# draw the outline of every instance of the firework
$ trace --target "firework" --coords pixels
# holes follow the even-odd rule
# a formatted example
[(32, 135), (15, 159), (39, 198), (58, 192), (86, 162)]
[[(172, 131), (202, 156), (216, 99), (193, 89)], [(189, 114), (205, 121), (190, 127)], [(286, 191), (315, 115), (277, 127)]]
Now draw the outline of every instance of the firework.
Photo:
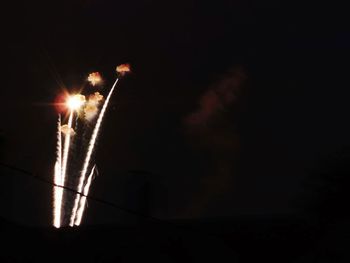
[(66, 102), (68, 108), (73, 112), (75, 110), (79, 110), (80, 106), (81, 108), (83, 104), (84, 104), (86, 100), (84, 95), (78, 94), (74, 94), (76, 95), (69, 96)]
[[(107, 110), (110, 99), (113, 94), (119, 78), (117, 78), (111, 88), (102, 106), (101, 110), (99, 110), (103, 97), (98, 91), (86, 97), (81, 94), (71, 95), (67, 97), (65, 104), (69, 114), (67, 123), (62, 125), (60, 114), (57, 126), (57, 155), (54, 172), (54, 182), (53, 225), (57, 228), (68, 224), (71, 226), (76, 225), (80, 225), (86, 204), (86, 200), (95, 170), (95, 165), (92, 166), (93, 162), (93, 154), (106, 110)], [(89, 75), (88, 80), (94, 86), (101, 82), (101, 76), (97, 71)], [(119, 77), (131, 71), (129, 64), (124, 64), (117, 67), (116, 71)], [(73, 185), (77, 192), (73, 202), (71, 193), (65, 193), (66, 182)], [(72, 202), (72, 210), (65, 209), (63, 203), (68, 205)], [(62, 137), (65, 141), (62, 150)], [(86, 157), (82, 161), (80, 157), (82, 155)], [(73, 118), (75, 120), (73, 125)], [(86, 179), (87, 173), (89, 175)]]
[(87, 180), (85, 187), (84, 186), (83, 196), (81, 196), (79, 204), (79, 209), (77, 210), (76, 217), (74, 223), (75, 225), (79, 226), (81, 222), (85, 206), (86, 202), (86, 197), (88, 194), (92, 179), (95, 169), (95, 164)]
[[(117, 78), (112, 87), (107, 97), (99, 115), (97, 122), (92, 134), (91, 140), (90, 140), (83, 167), (79, 181), (77, 192), (78, 191), (79, 194), (82, 190), (86, 175), (90, 162), (91, 157), (96, 141), (104, 115), (105, 112), (108, 105), (108, 103), (117, 83), (119, 79)], [(78, 207), (80, 196), (81, 195), (77, 194), (72, 212), (71, 218), (70, 221), (70, 226), (73, 226), (75, 222), (75, 219)]]
[(94, 72), (90, 74), (89, 75), (87, 80), (91, 83), (92, 86), (94, 86), (101, 83), (102, 81), (101, 74), (100, 76), (99, 72)]
[(130, 72), (130, 64), (122, 64), (116, 67), (116, 71), (120, 76), (124, 76), (126, 74)]
[[(62, 160), (61, 177), (60, 186), (65, 186), (66, 171), (68, 159), (70, 145), (70, 141), (71, 135), (69, 131), (65, 136), (64, 141), (63, 155)], [(68, 122), (68, 130), (72, 129), (71, 128), (73, 119), (74, 111), (71, 111)], [(61, 203), (61, 215), (62, 213), (62, 208), (63, 192), (64, 194), (63, 188), (61, 188), (60, 195), (59, 199)]]
[(54, 201), (54, 202), (53, 225), (57, 228), (59, 228), (61, 224), (61, 208), (62, 198), (61, 200), (62, 194), (61, 181), (61, 166), (62, 160), (61, 154), (62, 150), (61, 139), (61, 115), (58, 116), (57, 131), (57, 150), (56, 148), (57, 156), (55, 165), (54, 176), (54, 197), (53, 195)]

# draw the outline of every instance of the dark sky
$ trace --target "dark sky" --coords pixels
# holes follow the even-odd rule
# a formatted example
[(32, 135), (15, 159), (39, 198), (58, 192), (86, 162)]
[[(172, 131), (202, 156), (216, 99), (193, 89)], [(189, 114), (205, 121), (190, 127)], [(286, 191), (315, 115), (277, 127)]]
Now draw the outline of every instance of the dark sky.
[[(43, 4), (29, 3), (5, 7), (2, 57), (5, 68), (3, 75), (1, 113), (1, 163), (25, 169), (44, 179), (51, 180), (55, 153), (55, 131), (57, 118), (54, 108), (49, 105), (62, 90), (62, 86), (74, 90), (86, 85), (86, 76), (93, 71), (100, 71), (106, 80), (104, 94), (113, 81), (115, 65), (131, 62), (133, 73), (122, 80), (111, 102), (99, 141), (96, 157), (99, 174), (91, 187), (91, 195), (162, 218), (193, 218), (283, 215), (297, 213), (304, 208), (299, 201), (304, 192), (310, 170), (317, 170), (322, 157), (331, 155), (349, 144), (349, 90), (348, 69), (350, 38), (345, 12), (339, 7), (268, 1), (106, 1), (85, 0), (67, 4), (62, 1), (51, 1)], [(51, 187), (31, 178), (1, 167), (3, 195), (1, 215), (19, 222), (46, 225), (50, 223)], [(86, 222), (93, 223), (117, 222), (124, 214), (113, 208), (91, 201), (88, 209)]]

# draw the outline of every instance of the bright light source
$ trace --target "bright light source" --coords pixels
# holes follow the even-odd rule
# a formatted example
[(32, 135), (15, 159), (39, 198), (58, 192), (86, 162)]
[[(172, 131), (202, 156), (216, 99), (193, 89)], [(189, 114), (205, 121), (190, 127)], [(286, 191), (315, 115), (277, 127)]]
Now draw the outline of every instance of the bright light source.
[(72, 110), (78, 110), (85, 102), (85, 96), (84, 96), (80, 94), (75, 94), (77, 95), (73, 95), (69, 96), (66, 102), (67, 107)]

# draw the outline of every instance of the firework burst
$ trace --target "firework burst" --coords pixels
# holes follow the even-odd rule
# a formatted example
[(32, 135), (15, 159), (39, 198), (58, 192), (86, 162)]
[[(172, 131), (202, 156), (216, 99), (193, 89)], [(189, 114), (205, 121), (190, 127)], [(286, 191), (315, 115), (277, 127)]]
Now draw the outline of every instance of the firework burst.
[[(110, 90), (100, 110), (100, 105), (103, 97), (98, 91), (86, 97), (81, 94), (69, 95), (66, 100), (65, 105), (68, 111), (68, 120), (66, 124), (62, 124), (61, 115), (59, 115), (57, 126), (57, 154), (54, 171), (53, 208), (53, 226), (59, 228), (62, 226), (77, 226), (81, 223), (86, 204), (86, 196), (88, 195), (95, 169), (95, 164), (93, 164), (93, 156), (96, 144), (101, 127), (110, 99), (113, 94), (120, 77), (131, 71), (129, 64), (122, 64), (116, 68), (118, 76)], [(97, 71), (89, 75), (88, 79), (94, 87), (102, 81), (101, 76)], [(78, 192), (74, 195), (63, 190), (67, 185), (75, 189)], [(76, 116), (76, 122), (72, 123)], [(64, 143), (62, 148), (62, 138)]]

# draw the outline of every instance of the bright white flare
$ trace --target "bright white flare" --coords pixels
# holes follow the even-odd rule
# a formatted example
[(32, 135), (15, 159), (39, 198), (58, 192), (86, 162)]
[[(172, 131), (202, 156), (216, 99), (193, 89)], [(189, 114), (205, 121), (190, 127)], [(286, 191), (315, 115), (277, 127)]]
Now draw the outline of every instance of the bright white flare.
[(75, 110), (79, 110), (79, 109), (85, 102), (85, 96), (80, 94), (76, 94), (68, 97), (66, 104), (68, 108), (72, 111)]
[(77, 211), (77, 212), (74, 224), (77, 226), (79, 226), (81, 222), (86, 203), (86, 197), (88, 194), (95, 168), (95, 165), (94, 165), (88, 178), (86, 184), (84, 188), (83, 195), (80, 199), (79, 208)]
[(112, 87), (104, 103), (98, 118), (90, 140), (86, 156), (81, 174), (77, 191), (78, 193), (76, 197), (70, 220), (70, 226), (74, 226), (77, 211), (80, 198), (80, 194), (82, 190), (89, 165), (91, 157), (98, 133), (107, 107), (111, 96), (112, 95), (116, 85), (118, 81), (118, 77)]
[(58, 186), (61, 186), (61, 164), (62, 160), (61, 155), (62, 148), (61, 139), (61, 130), (60, 132), (61, 124), (61, 117), (59, 114), (58, 118), (57, 139), (57, 145), (56, 154), (57, 154), (55, 166), (54, 171), (54, 191), (53, 202), (54, 200), (53, 207), (53, 223), (54, 227), (59, 228), (60, 228), (61, 224), (61, 211), (62, 197), (62, 193), (63, 189)]

